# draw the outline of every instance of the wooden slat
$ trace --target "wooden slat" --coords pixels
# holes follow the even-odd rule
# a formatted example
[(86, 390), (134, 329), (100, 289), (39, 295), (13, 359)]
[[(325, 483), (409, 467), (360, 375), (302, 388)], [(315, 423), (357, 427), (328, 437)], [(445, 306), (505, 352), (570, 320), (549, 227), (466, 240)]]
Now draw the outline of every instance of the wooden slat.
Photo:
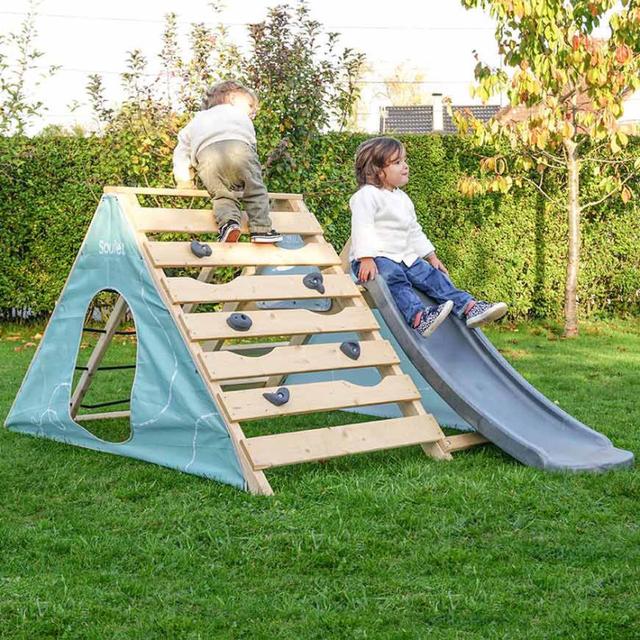
[(445, 437), (443, 444), (444, 447), (449, 453), (463, 450), (491, 442), (487, 438), (476, 432), (471, 433), (467, 433)]
[(326, 315), (303, 309), (283, 310), (253, 310), (246, 313), (252, 320), (252, 325), (248, 331), (238, 331), (227, 325), (227, 319), (231, 314), (227, 312), (183, 314), (183, 322), (190, 339), (196, 341), (219, 339), (263, 337), (269, 336), (326, 333), (345, 331), (370, 331), (380, 327), (369, 308), (352, 308), (344, 309), (336, 314)]
[[(201, 197), (209, 198), (210, 196), (206, 190), (190, 189), (164, 188), (140, 187), (110, 186), (105, 186), (103, 190), (106, 193), (115, 193), (145, 195), (168, 196)], [(273, 200), (302, 200), (302, 194), (270, 192), (268, 197)]]
[(110, 419), (115, 419), (130, 418), (130, 411), (117, 411), (115, 412), (99, 413), (91, 414), (87, 414), (77, 415), (72, 418), (76, 422), (82, 422), (99, 420)]
[(240, 442), (256, 470), (280, 466), (328, 459), (341, 456), (420, 444), (440, 440), (441, 432), (433, 417), (427, 415), (423, 415), (340, 426), (248, 438)]
[(212, 256), (198, 258), (190, 251), (190, 242), (146, 242), (144, 246), (155, 267), (179, 267), (250, 266), (330, 266), (340, 264), (340, 258), (330, 244), (310, 244), (298, 249), (284, 249), (271, 245), (259, 245), (248, 242), (234, 243), (211, 243)]
[(275, 406), (263, 397), (263, 393), (277, 391), (276, 387), (219, 393), (218, 397), (230, 418), (235, 421), (251, 420), (277, 416), (301, 414), (339, 409), (349, 407), (383, 404), (389, 402), (401, 402), (420, 399), (420, 394), (409, 375), (398, 375), (385, 377), (376, 386), (359, 386), (346, 381), (336, 381), (293, 385), (289, 385), (290, 399), (285, 405)]
[(361, 356), (356, 360), (351, 359), (340, 350), (340, 343), (290, 346), (274, 348), (270, 353), (258, 357), (244, 356), (227, 351), (222, 351), (203, 353), (201, 356), (211, 380), (229, 380), (248, 377), (342, 369), (358, 368), (396, 364), (400, 361), (388, 341), (360, 341)]
[[(218, 226), (211, 209), (140, 208), (132, 217), (137, 230), (147, 233), (153, 232), (218, 233)], [(321, 235), (324, 231), (313, 215), (295, 212), (271, 211), (271, 218), (274, 229), (281, 233), (306, 236), (311, 235)], [(246, 217), (244, 215), (241, 227), (243, 233), (249, 233)]]
[(284, 275), (240, 276), (225, 284), (212, 284), (188, 277), (175, 277), (166, 279), (166, 289), (174, 304), (214, 302), (304, 299), (355, 297), (359, 296), (358, 288), (349, 275), (324, 275), (325, 294), (321, 294), (316, 290), (310, 289), (304, 285), (302, 275)]

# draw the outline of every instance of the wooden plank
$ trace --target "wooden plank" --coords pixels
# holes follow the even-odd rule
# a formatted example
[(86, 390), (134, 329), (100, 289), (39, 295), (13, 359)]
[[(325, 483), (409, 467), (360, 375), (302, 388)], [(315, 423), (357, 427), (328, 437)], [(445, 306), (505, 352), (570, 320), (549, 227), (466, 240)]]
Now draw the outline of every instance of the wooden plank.
[(186, 314), (182, 316), (185, 328), (190, 339), (196, 341), (219, 339), (264, 337), (269, 336), (326, 333), (345, 331), (370, 331), (378, 328), (379, 326), (372, 312), (367, 308), (347, 308), (335, 314), (325, 315), (304, 309), (264, 310), (256, 310), (245, 313), (252, 319), (252, 326), (246, 331), (237, 331), (226, 323), (231, 314), (227, 312)]
[(104, 332), (99, 338), (87, 362), (87, 369), (81, 374), (70, 401), (70, 414), (73, 418), (77, 413), (81, 403), (89, 389), (93, 378), (113, 338), (118, 327), (121, 323), (128, 307), (124, 297), (119, 296), (113, 307), (110, 315), (105, 325)]
[(423, 415), (354, 424), (248, 438), (240, 442), (256, 470), (333, 458), (341, 456), (420, 444), (440, 440), (441, 432), (436, 422), (431, 416)]
[[(133, 217), (136, 228), (140, 231), (147, 233), (175, 232), (192, 233), (218, 233), (218, 225), (211, 209), (195, 209), (153, 208), (140, 208)], [(273, 226), (278, 232), (288, 234), (296, 234), (304, 236), (313, 235), (319, 235), (323, 233), (322, 227), (312, 215), (292, 212), (271, 211), (271, 217)], [(243, 216), (241, 227), (243, 233), (249, 233), (246, 216)]]
[(270, 417), (326, 411), (351, 407), (418, 400), (421, 396), (409, 375), (398, 375), (385, 377), (375, 386), (361, 386), (345, 381), (337, 381), (292, 385), (288, 386), (290, 398), (286, 404), (279, 406), (274, 405), (263, 397), (263, 393), (278, 391), (277, 387), (227, 392), (220, 393), (218, 397), (231, 419), (235, 421), (253, 420)]
[[(201, 197), (210, 198), (209, 194), (206, 190), (192, 189), (163, 188), (141, 187), (109, 186), (105, 186), (103, 190), (105, 193), (126, 194), (187, 197)], [(289, 193), (269, 192), (269, 198), (273, 200), (301, 200), (303, 196), (301, 194)]]
[(115, 419), (130, 418), (130, 411), (116, 411), (114, 412), (103, 413), (87, 414), (77, 415), (73, 418), (75, 422), (82, 422), (99, 420), (108, 419)]
[(338, 369), (359, 368), (400, 363), (399, 359), (390, 343), (385, 341), (360, 342), (361, 356), (356, 360), (351, 359), (340, 350), (340, 343), (291, 346), (274, 348), (270, 353), (258, 357), (244, 356), (227, 351), (209, 352), (201, 355), (209, 376), (210, 380), (230, 380), (239, 378), (276, 375), (280, 374), (310, 372)]
[(450, 452), (450, 453), (463, 450), (477, 446), (489, 443), (490, 441), (479, 433), (474, 432), (472, 433), (467, 433), (451, 436), (446, 436), (443, 442), (443, 445), (446, 451)]
[(329, 266), (339, 264), (340, 258), (330, 244), (310, 244), (298, 249), (284, 249), (271, 245), (259, 245), (248, 242), (234, 243), (212, 243), (212, 256), (197, 258), (191, 251), (189, 242), (153, 242), (146, 242), (144, 246), (154, 266), (160, 268), (171, 267), (258, 266)]
[(166, 279), (167, 291), (174, 304), (240, 301), (307, 299), (316, 299), (360, 296), (358, 288), (349, 275), (324, 275), (325, 294), (321, 294), (316, 290), (310, 289), (304, 285), (302, 275), (272, 275), (240, 276), (225, 284), (212, 284), (188, 277), (171, 277)]

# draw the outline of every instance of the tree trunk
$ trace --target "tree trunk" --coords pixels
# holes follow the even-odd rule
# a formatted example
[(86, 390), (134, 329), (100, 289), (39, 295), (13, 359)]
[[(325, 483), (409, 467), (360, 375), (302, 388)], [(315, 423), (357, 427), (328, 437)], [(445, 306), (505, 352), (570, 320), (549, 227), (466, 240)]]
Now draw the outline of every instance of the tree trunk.
[(564, 140), (564, 146), (567, 154), (568, 178), (568, 252), (565, 291), (564, 318), (564, 337), (575, 337), (578, 333), (577, 298), (577, 288), (580, 253), (580, 216), (579, 193), (579, 162), (576, 151), (576, 143), (572, 140)]

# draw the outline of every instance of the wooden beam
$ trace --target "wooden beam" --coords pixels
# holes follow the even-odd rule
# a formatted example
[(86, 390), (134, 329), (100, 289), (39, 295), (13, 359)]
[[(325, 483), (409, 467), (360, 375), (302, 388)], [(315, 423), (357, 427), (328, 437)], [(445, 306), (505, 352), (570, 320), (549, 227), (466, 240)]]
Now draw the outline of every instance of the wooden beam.
[(191, 252), (189, 242), (153, 242), (145, 242), (145, 249), (154, 267), (164, 268), (169, 267), (202, 267), (235, 266), (327, 266), (339, 264), (340, 260), (332, 246), (328, 244), (306, 245), (299, 249), (284, 249), (271, 245), (257, 245), (249, 242), (233, 243), (212, 243), (212, 255), (199, 258)]
[[(153, 208), (140, 208), (135, 214), (134, 222), (138, 230), (147, 233), (217, 233), (219, 229), (212, 209), (195, 209)], [(322, 234), (323, 230), (315, 218), (310, 215), (303, 215), (293, 212), (287, 212), (271, 211), (271, 217), (274, 229), (281, 233), (305, 236), (310, 235)], [(249, 233), (246, 215), (244, 215), (241, 225), (242, 233)]]
[(442, 436), (436, 421), (431, 416), (425, 415), (375, 421), (332, 427), (254, 437), (245, 439), (242, 444), (255, 469), (265, 469), (281, 466), (329, 459), (341, 456), (421, 444), (436, 441)]
[(304, 309), (262, 310), (251, 311), (246, 314), (252, 321), (251, 327), (245, 331), (239, 331), (232, 328), (226, 323), (231, 314), (226, 312), (185, 314), (181, 317), (190, 340), (199, 341), (221, 339), (232, 339), (287, 335), (326, 333), (349, 331), (365, 331), (377, 329), (379, 326), (372, 312), (367, 308), (347, 308), (333, 315), (325, 315)]
[(471, 432), (452, 436), (445, 436), (443, 443), (444, 448), (450, 453), (463, 450), (477, 446), (486, 444), (490, 442), (489, 440), (480, 434), (475, 432)]
[(244, 356), (227, 351), (203, 353), (201, 357), (211, 380), (221, 380), (282, 374), (371, 367), (399, 363), (399, 359), (390, 343), (386, 341), (360, 342), (360, 357), (355, 361), (340, 351), (340, 343), (291, 346), (274, 348), (270, 353), (258, 357)]
[[(142, 187), (105, 186), (103, 192), (109, 194), (121, 194), (144, 195), (194, 197), (198, 197), (211, 198), (210, 194), (206, 190), (192, 189), (162, 188)], [(273, 200), (302, 200), (302, 194), (285, 193), (269, 192), (269, 198)]]
[(239, 276), (226, 284), (213, 284), (188, 277), (166, 277), (167, 292), (175, 304), (217, 302), (272, 300), (317, 299), (340, 297), (359, 297), (358, 288), (349, 275), (324, 275), (324, 285), (325, 291), (322, 295), (317, 290), (306, 287), (303, 283), (303, 275), (271, 275)]
[(130, 418), (130, 411), (117, 411), (113, 412), (103, 413), (87, 414), (77, 415), (73, 418), (75, 422), (83, 422), (99, 420), (112, 419), (117, 419)]
[(223, 392), (219, 394), (219, 398), (230, 418), (235, 421), (252, 420), (278, 416), (292, 415), (328, 411), (350, 407), (367, 406), (392, 402), (402, 402), (420, 399), (420, 395), (409, 375), (399, 375), (385, 377), (375, 386), (361, 386), (345, 381), (335, 381), (293, 385), (289, 385), (290, 399), (285, 405), (276, 406), (263, 397), (263, 393), (277, 392), (276, 386), (270, 388)]
[(105, 333), (101, 334), (87, 363), (87, 368), (80, 377), (71, 398), (70, 407), (70, 413), (72, 417), (75, 417), (82, 401), (88, 391), (93, 377), (98, 368), (111, 341), (126, 312), (128, 305), (122, 296), (119, 296), (105, 325)]

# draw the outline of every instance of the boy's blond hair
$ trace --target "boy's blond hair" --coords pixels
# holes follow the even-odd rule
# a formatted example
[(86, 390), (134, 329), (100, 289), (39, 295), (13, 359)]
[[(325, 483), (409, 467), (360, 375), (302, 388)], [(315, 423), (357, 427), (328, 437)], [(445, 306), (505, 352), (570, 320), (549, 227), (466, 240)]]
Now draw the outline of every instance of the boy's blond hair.
[(369, 139), (360, 144), (356, 152), (355, 163), (355, 173), (358, 186), (363, 186), (369, 184), (379, 187), (383, 187), (380, 174), (384, 168), (390, 164), (397, 156), (404, 154), (404, 146), (400, 141), (394, 138), (386, 136), (382, 136)]
[(238, 82), (233, 80), (228, 80), (212, 85), (207, 91), (202, 105), (206, 109), (222, 104), (228, 103), (232, 95), (240, 93), (248, 96), (251, 100), (253, 108), (257, 110), (258, 104), (258, 99), (256, 95), (252, 90)]

